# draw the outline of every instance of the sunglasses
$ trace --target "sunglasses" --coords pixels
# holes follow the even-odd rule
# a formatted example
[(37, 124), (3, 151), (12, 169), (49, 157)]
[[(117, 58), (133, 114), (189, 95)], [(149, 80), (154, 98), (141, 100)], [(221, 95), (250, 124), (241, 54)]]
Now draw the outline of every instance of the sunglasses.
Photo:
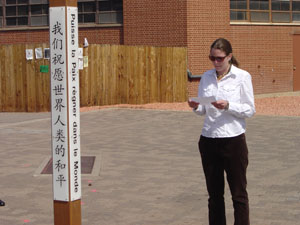
[(209, 55), (209, 59), (213, 62), (215, 61), (219, 62), (223, 62), (224, 60), (227, 56), (221, 57), (216, 57)]

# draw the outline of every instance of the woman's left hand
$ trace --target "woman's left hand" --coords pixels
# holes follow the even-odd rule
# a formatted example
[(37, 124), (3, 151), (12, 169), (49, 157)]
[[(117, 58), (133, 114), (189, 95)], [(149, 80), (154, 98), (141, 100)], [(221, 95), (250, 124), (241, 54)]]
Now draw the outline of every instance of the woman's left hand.
[(199, 103), (198, 102), (190, 101), (189, 99), (188, 104), (191, 108), (197, 109), (196, 108), (198, 107)]
[(225, 100), (219, 100), (215, 102), (210, 103), (212, 104), (212, 105), (219, 109), (228, 109), (229, 102)]

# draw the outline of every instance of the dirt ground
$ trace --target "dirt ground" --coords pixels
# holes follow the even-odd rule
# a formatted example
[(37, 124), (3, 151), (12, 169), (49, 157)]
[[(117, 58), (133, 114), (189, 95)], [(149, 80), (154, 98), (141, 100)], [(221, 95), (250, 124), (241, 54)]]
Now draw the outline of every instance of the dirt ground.
[[(286, 116), (300, 116), (300, 96), (276, 96), (272, 97), (263, 97), (255, 98), (256, 115), (263, 115)], [(104, 106), (82, 107), (80, 112), (83, 112), (95, 110), (99, 110), (109, 108), (121, 108), (144, 109), (168, 110), (183, 111), (191, 111), (186, 101), (180, 103), (154, 103), (139, 105), (122, 104), (118, 105)]]

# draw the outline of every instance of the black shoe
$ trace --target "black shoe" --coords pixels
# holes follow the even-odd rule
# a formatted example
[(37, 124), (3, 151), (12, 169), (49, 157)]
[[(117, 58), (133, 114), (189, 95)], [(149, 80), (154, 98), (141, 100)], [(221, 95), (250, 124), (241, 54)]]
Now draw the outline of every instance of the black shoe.
[(5, 206), (5, 202), (1, 200), (0, 201), (0, 206)]

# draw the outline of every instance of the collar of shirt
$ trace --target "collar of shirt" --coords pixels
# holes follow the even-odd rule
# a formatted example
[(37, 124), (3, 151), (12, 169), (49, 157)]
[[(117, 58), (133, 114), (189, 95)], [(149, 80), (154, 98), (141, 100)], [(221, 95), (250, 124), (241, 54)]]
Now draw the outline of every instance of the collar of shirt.
[(213, 76), (214, 76), (216, 81), (219, 82), (223, 80), (225, 80), (229, 78), (230, 77), (234, 78), (237, 76), (234, 74), (238, 73), (237, 70), (237, 66), (236, 68), (233, 64), (232, 66), (231, 64), (229, 72), (227, 74), (223, 75), (221, 75), (221, 77), (218, 81), (218, 75), (216, 69), (212, 70), (214, 71)]

